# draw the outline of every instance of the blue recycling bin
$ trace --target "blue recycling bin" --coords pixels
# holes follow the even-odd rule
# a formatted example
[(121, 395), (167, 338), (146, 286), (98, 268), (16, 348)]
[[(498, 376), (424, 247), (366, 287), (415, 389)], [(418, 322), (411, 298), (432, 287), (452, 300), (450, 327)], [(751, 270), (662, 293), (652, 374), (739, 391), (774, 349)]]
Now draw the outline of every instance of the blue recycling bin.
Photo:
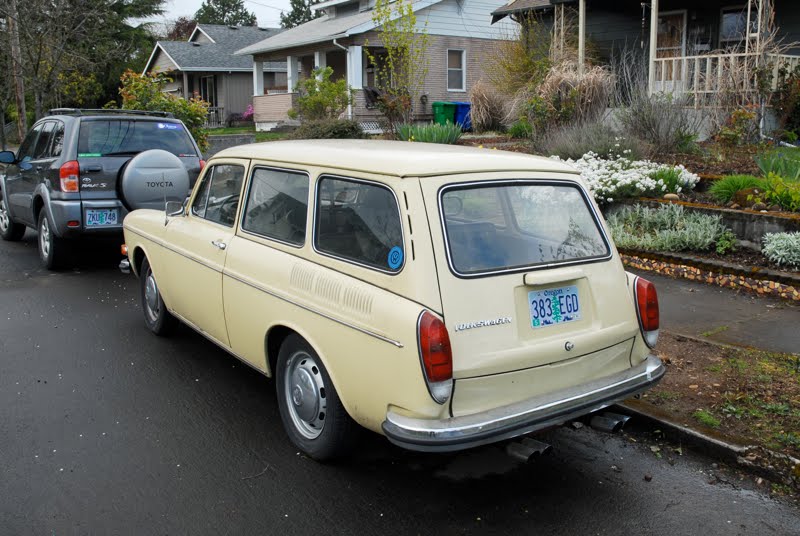
[(455, 123), (460, 124), (463, 131), (467, 131), (471, 130), (471, 118), (470, 114), (471, 108), (471, 103), (467, 102), (454, 102), (455, 108), (455, 113), (454, 117)]

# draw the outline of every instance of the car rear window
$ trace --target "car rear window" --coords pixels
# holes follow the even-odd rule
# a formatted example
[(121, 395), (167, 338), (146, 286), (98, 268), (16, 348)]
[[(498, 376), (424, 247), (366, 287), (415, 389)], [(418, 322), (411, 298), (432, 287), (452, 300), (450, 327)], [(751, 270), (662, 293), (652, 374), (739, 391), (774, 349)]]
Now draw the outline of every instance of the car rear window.
[(440, 194), (440, 211), (446, 235), (448, 258), (452, 269), (459, 275), (473, 275), (531, 268), (558, 263), (580, 262), (608, 257), (610, 249), (593, 209), (584, 192), (576, 185), (535, 182), (496, 183), (492, 182), (444, 188)]
[(79, 136), (78, 157), (122, 156), (135, 154), (150, 149), (162, 149), (180, 157), (194, 157), (198, 156), (189, 134), (181, 123), (167, 122), (109, 119), (107, 120), (85, 120), (81, 122)]

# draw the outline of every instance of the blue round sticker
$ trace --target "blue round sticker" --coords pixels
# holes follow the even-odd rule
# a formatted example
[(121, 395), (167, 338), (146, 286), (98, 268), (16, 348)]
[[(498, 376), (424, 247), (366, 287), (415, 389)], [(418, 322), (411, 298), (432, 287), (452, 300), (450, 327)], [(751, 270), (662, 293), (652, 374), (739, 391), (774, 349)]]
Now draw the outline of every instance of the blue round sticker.
[(394, 270), (398, 268), (402, 265), (403, 261), (403, 250), (399, 246), (395, 246), (389, 251), (388, 258), (388, 265), (390, 269)]

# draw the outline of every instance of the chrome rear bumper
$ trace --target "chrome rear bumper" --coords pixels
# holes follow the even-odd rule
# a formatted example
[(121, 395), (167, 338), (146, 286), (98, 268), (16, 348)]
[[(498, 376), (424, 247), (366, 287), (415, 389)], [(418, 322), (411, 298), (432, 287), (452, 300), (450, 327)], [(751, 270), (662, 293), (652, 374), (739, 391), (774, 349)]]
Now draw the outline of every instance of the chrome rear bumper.
[(661, 379), (666, 370), (658, 357), (650, 355), (643, 363), (619, 373), (556, 392), (531, 398), (517, 403), (474, 414), (438, 420), (414, 418), (401, 415), (390, 410), (382, 426), (383, 431), (391, 442), (407, 449), (419, 451), (456, 451), (502, 440), (554, 426), (603, 408), (628, 397), (645, 391)]

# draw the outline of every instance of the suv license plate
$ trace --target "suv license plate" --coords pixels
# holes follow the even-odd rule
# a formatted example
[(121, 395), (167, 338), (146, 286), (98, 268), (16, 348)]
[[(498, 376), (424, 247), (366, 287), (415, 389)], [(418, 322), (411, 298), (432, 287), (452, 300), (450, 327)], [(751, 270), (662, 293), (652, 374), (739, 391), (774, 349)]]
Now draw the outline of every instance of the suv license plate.
[(580, 319), (580, 307), (577, 287), (573, 285), (564, 287), (528, 292), (528, 300), (532, 327), (536, 328), (569, 322)]
[(86, 227), (105, 226), (114, 226), (118, 225), (118, 209), (87, 209), (85, 216)]

